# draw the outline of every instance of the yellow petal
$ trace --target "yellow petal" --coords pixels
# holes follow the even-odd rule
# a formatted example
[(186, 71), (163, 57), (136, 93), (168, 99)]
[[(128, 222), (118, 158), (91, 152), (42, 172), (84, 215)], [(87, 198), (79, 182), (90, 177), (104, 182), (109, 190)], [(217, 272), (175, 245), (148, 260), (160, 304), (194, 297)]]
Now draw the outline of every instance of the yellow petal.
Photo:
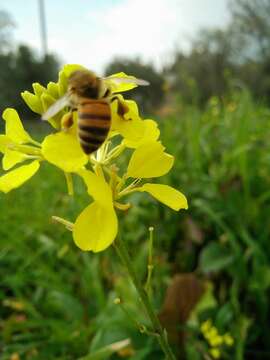
[(3, 168), (4, 170), (8, 170), (14, 166), (15, 165), (26, 160), (27, 159), (26, 155), (20, 152), (9, 149), (6, 149), (5, 153), (2, 160), (3, 164)]
[(47, 86), (47, 90), (50, 95), (56, 99), (58, 99), (60, 97), (59, 94), (59, 86), (58, 84), (53, 82), (49, 82)]
[(88, 69), (83, 66), (78, 64), (68, 64), (64, 65), (59, 74), (59, 79), (61, 82), (61, 75), (64, 74), (66, 78), (69, 78), (71, 74), (75, 71), (80, 70), (86, 70)]
[(56, 99), (52, 96), (46, 92), (44, 92), (41, 96), (40, 98), (42, 103), (43, 111), (44, 112), (52, 105), (55, 103)]
[(130, 141), (137, 142), (142, 138), (145, 129), (143, 120), (139, 117), (137, 109), (136, 110), (137, 105), (133, 102), (129, 103), (122, 98), (124, 97), (118, 96), (120, 100), (128, 110), (123, 116), (119, 116), (118, 111), (118, 101), (114, 101), (111, 103), (112, 121), (111, 131), (115, 131), (120, 134), (126, 139)]
[(124, 99), (120, 94), (119, 98), (122, 98), (125, 106), (129, 109), (127, 110), (129, 111), (125, 112), (124, 117), (126, 120), (137, 118), (139, 117), (139, 112), (138, 107), (135, 101), (131, 100), (124, 100)]
[(4, 175), (0, 177), (0, 191), (7, 193), (13, 189), (18, 187), (20, 186), (33, 176), (38, 170), (40, 165), (38, 161), (34, 161), (28, 165), (24, 165), (11, 171)]
[(58, 82), (59, 88), (59, 95), (62, 96), (66, 93), (68, 84), (68, 79), (69, 77), (72, 73), (73, 72), (77, 70), (86, 70), (86, 68), (80, 65), (76, 64), (66, 64), (59, 73), (59, 78)]
[(135, 178), (146, 178), (157, 177), (161, 176), (165, 174), (172, 168), (174, 161), (174, 157), (164, 152), (164, 147), (159, 142), (151, 141), (153, 142), (146, 143), (136, 149), (133, 153), (130, 160), (128, 167), (127, 176)]
[(58, 133), (47, 136), (44, 140), (42, 144), (42, 153), (45, 159), (53, 164), (57, 166), (66, 172), (76, 172), (80, 170), (88, 161), (88, 157), (84, 153), (81, 148), (79, 143), (77, 137), (71, 133), (67, 132), (58, 132)]
[(111, 188), (101, 176), (98, 176), (94, 173), (90, 171), (86, 170), (81, 170), (77, 173), (82, 177), (85, 182), (87, 186), (89, 195), (91, 195), (94, 199), (94, 200), (100, 204), (105, 207), (112, 207), (113, 205), (112, 194)]
[(113, 119), (113, 131), (115, 131), (120, 134), (123, 138), (132, 143), (137, 143), (142, 139), (144, 131), (144, 125), (142, 120), (141, 119), (125, 120), (120, 117), (118, 117)]
[(32, 85), (34, 92), (34, 94), (38, 96), (39, 97), (41, 96), (44, 91), (46, 91), (46, 88), (40, 84), (38, 83), (33, 83)]
[(12, 143), (11, 139), (8, 136), (4, 135), (0, 135), (0, 152), (4, 153), (5, 152), (8, 145)]
[(110, 104), (113, 105), (112, 111), (113, 115), (115, 112), (116, 114), (123, 113), (123, 117), (127, 120), (133, 119), (136, 118), (140, 118), (139, 113), (138, 107), (135, 101), (131, 100), (125, 100), (123, 96), (119, 94), (118, 94), (114, 96), (114, 101)]
[(188, 205), (186, 197), (182, 193), (170, 186), (162, 184), (154, 184), (146, 183), (141, 187), (136, 190), (143, 192), (145, 192), (144, 191), (149, 193), (150, 194), (159, 201), (176, 211), (178, 211), (181, 209), (188, 209)]
[(142, 136), (136, 140), (125, 137), (124, 142), (125, 146), (132, 148), (136, 148), (150, 141), (155, 141), (159, 139), (160, 133), (157, 123), (153, 120), (148, 119), (143, 121), (144, 130)]
[(123, 72), (119, 72), (109, 76), (109, 78), (104, 81), (109, 85), (113, 92), (122, 92), (130, 90), (138, 86), (137, 85), (134, 81), (134, 83), (132, 83), (132, 79), (130, 83), (123, 83), (114, 81), (113, 78), (122, 78), (137, 79), (133, 76), (128, 75)]
[(18, 144), (21, 144), (33, 141), (29, 134), (24, 130), (22, 123), (16, 110), (11, 108), (7, 108), (3, 113), (2, 117), (6, 122), (6, 135), (13, 141)]
[(25, 91), (20, 94), (27, 105), (32, 111), (36, 113), (41, 114), (43, 113), (43, 109), (42, 104), (40, 99), (38, 95), (33, 94), (28, 91)]
[[(56, 99), (46, 92), (44, 92), (41, 96), (40, 98), (42, 103), (43, 111), (43, 113), (52, 105), (55, 103)], [(54, 128), (59, 129), (60, 129), (62, 116), (66, 113), (62, 110), (63, 111), (59, 111), (56, 115), (51, 118), (48, 119), (48, 121)]]
[(76, 220), (73, 230), (73, 236), (75, 244), (81, 249), (85, 251), (89, 251), (98, 252), (103, 250), (110, 246), (114, 240), (117, 234), (118, 227), (118, 223), (116, 214), (113, 207), (108, 208), (103, 206), (96, 202), (93, 202), (92, 204), (85, 208)]

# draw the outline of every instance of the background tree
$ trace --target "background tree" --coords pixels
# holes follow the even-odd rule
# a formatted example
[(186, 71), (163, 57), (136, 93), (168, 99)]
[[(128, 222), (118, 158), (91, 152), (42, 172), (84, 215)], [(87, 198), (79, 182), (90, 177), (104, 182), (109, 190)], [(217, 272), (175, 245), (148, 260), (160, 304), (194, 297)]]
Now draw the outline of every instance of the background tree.
[(15, 107), (20, 113), (28, 118), (32, 118), (34, 114), (28, 111), (19, 95), (21, 91), (28, 89), (28, 90), (32, 90), (32, 83), (39, 82), (45, 85), (50, 81), (57, 79), (57, 75), (59, 68), (58, 60), (54, 55), (50, 54), (42, 58), (35, 53), (31, 48), (25, 45), (21, 45), (15, 46), (11, 40), (11, 31), (14, 25), (13, 21), (7, 13), (3, 11), (0, 11), (0, 66), (1, 70), (0, 83), (0, 112), (6, 107)]
[(167, 68), (165, 72), (170, 78), (172, 83), (172, 87), (175, 92), (180, 91), (182, 98), (188, 102), (196, 102), (199, 104), (203, 104), (213, 95), (221, 97), (224, 93), (228, 91), (230, 74), (231, 76), (234, 72), (232, 39), (229, 31), (217, 29), (211, 30), (202, 30), (195, 38), (192, 43), (191, 49), (189, 53), (185, 54), (181, 52), (176, 53), (174, 60), (171, 66)]
[(0, 54), (1, 54), (6, 51), (10, 48), (11, 30), (14, 26), (14, 22), (13, 21), (7, 12), (0, 10)]
[(14, 107), (23, 115), (29, 118), (33, 117), (35, 115), (29, 112), (24, 105), (23, 101), (19, 95), (24, 90), (32, 90), (32, 83), (39, 82), (45, 85), (50, 81), (57, 80), (58, 66), (58, 62), (54, 55), (48, 55), (44, 58), (40, 59), (28, 46), (20, 45), (15, 51), (11, 51), (5, 54), (0, 55), (1, 76), (0, 79), (0, 105), (1, 109), (8, 107)]
[(232, 18), (231, 26), (234, 32), (234, 38), (237, 42), (242, 44), (239, 71), (239, 76), (243, 82), (251, 91), (256, 98), (264, 98), (269, 104), (270, 100), (270, 25), (269, 21), (270, 13), (270, 2), (267, 0), (239, 0), (235, 1), (230, 1), (230, 6)]
[(247, 88), (253, 95), (257, 99), (262, 99), (269, 103), (270, 101), (270, 24), (268, 20), (270, 16), (270, 4), (269, 0), (237, 0), (228, 2), (231, 16), (231, 19), (227, 27), (214, 29), (203, 29), (196, 35), (191, 45), (190, 51), (186, 53), (180, 52), (176, 53), (172, 65), (166, 69), (166, 74), (171, 81), (174, 92), (179, 93), (184, 101), (196, 103), (202, 106), (212, 95), (222, 97), (234, 88)]
[[(232, 22), (235, 32), (235, 36), (241, 37), (242, 43), (244, 39), (245, 49), (245, 55), (249, 58), (255, 59), (259, 61), (270, 57), (270, 25), (269, 21), (270, 11), (270, 4), (269, 0), (238, 0), (236, 1), (230, 1), (230, 7), (232, 18)], [(244, 55), (243, 48), (242, 50)]]

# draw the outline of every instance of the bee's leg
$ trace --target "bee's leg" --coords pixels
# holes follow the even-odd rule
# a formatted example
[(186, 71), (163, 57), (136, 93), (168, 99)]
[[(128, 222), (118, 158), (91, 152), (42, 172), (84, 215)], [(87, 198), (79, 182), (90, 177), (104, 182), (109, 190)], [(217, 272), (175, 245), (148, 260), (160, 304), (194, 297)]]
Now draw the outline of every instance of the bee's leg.
[(112, 101), (110, 102), (117, 101), (117, 114), (125, 120), (132, 120), (124, 116), (129, 112), (129, 109), (127, 105), (123, 102), (119, 100), (119, 98), (115, 96), (110, 100)]
[(61, 126), (62, 130), (67, 131), (73, 124), (74, 123), (73, 118), (73, 112), (77, 110), (78, 109), (73, 108), (73, 109), (64, 115), (61, 120)]

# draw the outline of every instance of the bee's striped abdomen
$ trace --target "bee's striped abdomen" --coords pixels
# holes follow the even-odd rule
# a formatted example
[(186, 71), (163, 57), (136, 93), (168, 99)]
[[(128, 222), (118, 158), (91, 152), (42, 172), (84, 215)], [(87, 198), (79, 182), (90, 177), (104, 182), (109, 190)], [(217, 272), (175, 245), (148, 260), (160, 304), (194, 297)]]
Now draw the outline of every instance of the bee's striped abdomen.
[(110, 129), (111, 121), (111, 112), (109, 104), (107, 102), (100, 100), (84, 100), (79, 104), (78, 111), (78, 135), (81, 146), (83, 150), (87, 155), (97, 150), (102, 144), (105, 140)]

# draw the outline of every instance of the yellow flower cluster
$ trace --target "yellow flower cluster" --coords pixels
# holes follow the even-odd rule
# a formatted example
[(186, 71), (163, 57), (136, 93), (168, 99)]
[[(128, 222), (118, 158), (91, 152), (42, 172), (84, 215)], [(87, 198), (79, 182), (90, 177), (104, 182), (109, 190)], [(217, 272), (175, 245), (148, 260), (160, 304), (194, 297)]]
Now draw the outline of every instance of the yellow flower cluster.
[(224, 345), (229, 347), (233, 346), (234, 342), (234, 340), (230, 334), (226, 332), (223, 336), (218, 333), (217, 327), (213, 326), (211, 319), (208, 319), (208, 320), (202, 323), (200, 329), (205, 339), (206, 339), (208, 343), (211, 347), (209, 351), (209, 352), (214, 359), (219, 359), (221, 356), (221, 349)]
[[(34, 140), (25, 130), (15, 109), (8, 108), (3, 113), (3, 118), (5, 122), (5, 135), (0, 135), (0, 150), (3, 154), (2, 164), (4, 170), (8, 172), (0, 177), (0, 191), (6, 193), (22, 185), (38, 171), (41, 162), (47, 161), (64, 171), (68, 182), (70, 192), (72, 192), (72, 175), (80, 176), (84, 181), (88, 193), (93, 200), (79, 215), (74, 223), (55, 217), (55, 219), (65, 224), (68, 229), (72, 231), (74, 240), (80, 249), (97, 252), (106, 249), (114, 240), (118, 231), (118, 221), (115, 209), (126, 210), (130, 207), (129, 203), (121, 203), (122, 198), (134, 192), (146, 192), (164, 204), (177, 211), (188, 207), (186, 198), (181, 192), (167, 185), (147, 182), (142, 184), (143, 180), (162, 176), (170, 171), (174, 162), (174, 157), (166, 152), (159, 139), (160, 133), (157, 123), (153, 120), (140, 118), (137, 105), (134, 101), (126, 100), (119, 93), (136, 87), (136, 83), (122, 84), (108, 83), (118, 100), (111, 103), (112, 122), (110, 131), (106, 140), (96, 153), (87, 156), (80, 147), (77, 135), (77, 129), (76, 112), (74, 116), (74, 123), (68, 130), (62, 131), (60, 122), (69, 109), (64, 109), (48, 120), (53, 128), (53, 132), (40, 143)], [(22, 97), (31, 110), (42, 115), (47, 109), (66, 93), (69, 76), (76, 70), (84, 68), (79, 65), (65, 65), (59, 74), (59, 78), (57, 83), (50, 82), (46, 88), (37, 83), (33, 84), (34, 94), (27, 91), (22, 93)], [(116, 159), (126, 150), (132, 151), (127, 168), (121, 175)], [(120, 102), (126, 109), (124, 114), (120, 116), (117, 107)], [(127, 74), (121, 73), (112, 76), (123, 77)]]

